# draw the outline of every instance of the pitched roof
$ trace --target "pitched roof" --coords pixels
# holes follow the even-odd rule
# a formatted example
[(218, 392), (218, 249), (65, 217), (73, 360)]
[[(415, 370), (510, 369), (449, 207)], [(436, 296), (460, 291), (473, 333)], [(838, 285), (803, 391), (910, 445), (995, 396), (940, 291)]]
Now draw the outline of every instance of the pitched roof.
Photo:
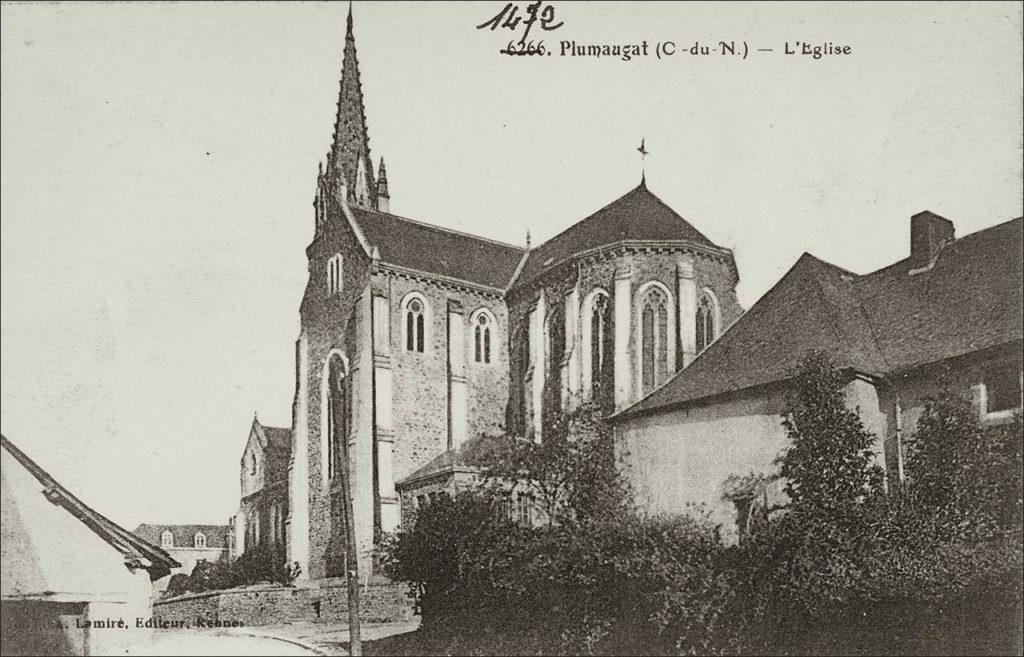
[(810, 351), (826, 351), (839, 366), (879, 376), (1022, 339), (1021, 249), (1022, 245), (1021, 218), (966, 236), (946, 246), (931, 269), (911, 276), (909, 259), (861, 277), (806, 254), (758, 302), (685, 369), (647, 397), (614, 417), (618, 419), (684, 406), (688, 402), (789, 378)]
[(1024, 220), (1018, 218), (957, 239), (945, 247), (930, 270), (910, 275), (911, 263), (908, 258), (858, 279), (856, 286), (859, 301), (870, 319), (875, 337), (890, 371), (898, 371), (1022, 339), (1024, 332), (1022, 317), (1022, 247), (1024, 243)]
[(525, 252), (523, 248), (451, 230), (386, 213), (352, 206), (351, 211), (369, 243), (379, 249), (382, 262), (503, 290), (508, 286)]
[(147, 570), (153, 581), (168, 574), (171, 569), (181, 565), (163, 550), (121, 527), (86, 505), (58, 482), (4, 436), (0, 435), (0, 445), (10, 453), (18, 463), (42, 485), (44, 489), (39, 493), (53, 504), (64, 509), (112, 547), (124, 555), (125, 560)]
[(719, 248), (648, 189), (642, 181), (637, 187), (531, 251), (521, 273), (516, 281), (517, 285), (531, 281), (549, 269), (571, 258), (576, 254), (602, 246), (628, 240), (647, 241), (683, 241), (715, 248)]
[(252, 428), (256, 433), (262, 445), (271, 447), (273, 449), (290, 452), (291, 451), (292, 433), (290, 428), (282, 428), (263, 425), (254, 417)]
[(228, 525), (189, 524), (181, 525), (164, 525), (143, 523), (134, 529), (131, 533), (155, 544), (160, 544), (163, 532), (171, 531), (174, 538), (174, 548), (193, 548), (195, 534), (201, 533), (205, 535), (207, 548), (227, 548), (227, 536), (230, 530)]

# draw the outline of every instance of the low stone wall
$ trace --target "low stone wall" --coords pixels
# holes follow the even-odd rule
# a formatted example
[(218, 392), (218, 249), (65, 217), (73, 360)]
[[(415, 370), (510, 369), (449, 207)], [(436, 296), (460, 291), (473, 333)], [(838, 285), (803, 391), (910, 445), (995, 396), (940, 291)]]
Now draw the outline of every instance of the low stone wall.
[[(185, 622), (194, 627), (198, 619), (216, 624), (255, 626), (295, 622), (315, 622), (348, 623), (347, 587), (343, 579), (331, 578), (312, 582), (302, 582), (293, 587), (264, 584), (225, 590), (183, 595), (155, 602), (153, 606), (153, 616), (157, 621)], [(392, 622), (410, 620), (413, 614), (413, 600), (407, 595), (408, 587), (404, 584), (397, 584), (384, 580), (372, 581), (368, 585), (360, 586), (361, 619), (368, 622)]]

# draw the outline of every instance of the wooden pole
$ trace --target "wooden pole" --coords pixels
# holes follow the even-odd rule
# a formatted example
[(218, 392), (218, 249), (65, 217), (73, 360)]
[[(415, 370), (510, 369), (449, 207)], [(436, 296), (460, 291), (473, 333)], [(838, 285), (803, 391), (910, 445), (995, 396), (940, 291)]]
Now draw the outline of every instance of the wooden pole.
[(355, 657), (362, 655), (359, 612), (360, 604), (358, 553), (355, 534), (352, 495), (350, 461), (348, 438), (348, 417), (343, 415), (348, 413), (350, 388), (346, 389), (347, 377), (336, 375), (334, 390), (344, 403), (334, 403), (335, 422), (334, 429), (338, 436), (335, 444), (340, 446), (338, 467), (341, 483), (346, 546), (345, 561), (346, 578), (348, 590), (348, 608), (350, 641), (349, 654)]

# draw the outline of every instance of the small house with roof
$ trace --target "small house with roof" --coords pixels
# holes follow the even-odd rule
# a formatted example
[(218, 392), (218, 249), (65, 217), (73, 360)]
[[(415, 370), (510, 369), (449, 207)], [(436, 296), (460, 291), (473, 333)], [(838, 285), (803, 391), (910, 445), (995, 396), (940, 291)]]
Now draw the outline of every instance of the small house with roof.
[(780, 418), (790, 379), (809, 352), (826, 352), (845, 373), (847, 401), (878, 439), (877, 459), (890, 480), (903, 478), (902, 435), (913, 430), (926, 404), (946, 385), (971, 399), (983, 422), (1005, 422), (1022, 407), (1022, 220), (1018, 218), (957, 239), (951, 221), (926, 211), (910, 219), (910, 256), (878, 271), (861, 276), (805, 253), (777, 284), (685, 369), (632, 405), (613, 416), (617, 447), (641, 506), (651, 512), (679, 512), (689, 504), (707, 504), (727, 532), (734, 530), (738, 511), (723, 495), (723, 484), (732, 476), (775, 472), (774, 460), (789, 443)]
[[(181, 566), (172, 569), (172, 575), (180, 573), (190, 575), (198, 563), (203, 562), (211, 563), (229, 557), (232, 538), (229, 525), (189, 524), (157, 524), (143, 523), (134, 529), (132, 533), (160, 547), (174, 558)], [(165, 590), (171, 579), (170, 578), (159, 580), (154, 591), (159, 593)]]

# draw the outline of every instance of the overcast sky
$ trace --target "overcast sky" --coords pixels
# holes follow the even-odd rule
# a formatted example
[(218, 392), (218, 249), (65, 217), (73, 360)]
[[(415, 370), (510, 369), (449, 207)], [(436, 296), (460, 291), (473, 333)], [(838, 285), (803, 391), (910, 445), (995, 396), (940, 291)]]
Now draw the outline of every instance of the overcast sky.
[[(238, 463), (254, 410), (267, 425), (290, 426), (299, 304), (306, 278), (304, 250), (312, 235), (315, 170), (329, 147), (344, 42), (345, 4), (4, 4), (2, 11), (2, 287), (2, 432), (87, 502), (119, 522), (225, 522), (239, 503)], [(635, 59), (502, 56), (497, 51), (511, 36), (474, 29), (505, 4), (355, 4), (355, 27), (373, 158), (386, 157), (394, 213), (521, 244), (528, 228), (538, 244), (634, 187), (640, 178), (639, 140), (646, 138), (648, 187), (713, 240), (734, 250), (741, 276), (740, 299), (749, 308), (805, 251), (857, 272), (872, 271), (908, 254), (909, 216), (926, 208), (954, 220), (959, 236), (1021, 215), (1021, 11), (1019, 3), (786, 5), (556, 3), (558, 31), (530, 36), (588, 44), (674, 41), (678, 47), (732, 40), (776, 52), (752, 54), (747, 60), (721, 56)], [(850, 44), (852, 54), (819, 59), (781, 54), (786, 40)]]

